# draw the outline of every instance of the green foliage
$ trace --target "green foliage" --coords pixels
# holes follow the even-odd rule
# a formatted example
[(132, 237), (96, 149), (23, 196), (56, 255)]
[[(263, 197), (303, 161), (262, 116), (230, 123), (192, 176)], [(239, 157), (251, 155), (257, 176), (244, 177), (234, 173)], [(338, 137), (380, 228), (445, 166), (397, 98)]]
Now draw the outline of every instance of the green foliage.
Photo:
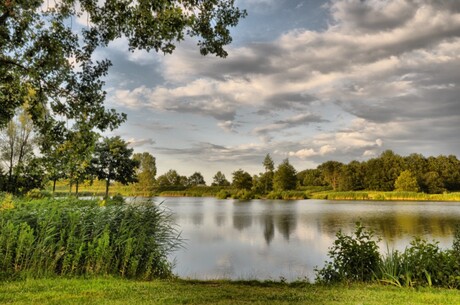
[(297, 185), (296, 169), (290, 164), (288, 159), (285, 159), (278, 167), (274, 174), (273, 181), (273, 189), (276, 191), (294, 190)]
[(402, 172), (401, 173), (395, 182), (395, 191), (400, 192), (418, 192), (420, 189), (417, 180), (413, 175), (411, 171), (407, 170), (406, 170)]
[(11, 193), (5, 193), (0, 204), (0, 212), (3, 211), (7, 210), (14, 209), (15, 205), (14, 203), (13, 196)]
[(213, 180), (212, 186), (220, 186), (224, 187), (226, 186), (230, 186), (230, 182), (226, 179), (225, 175), (220, 171), (219, 171), (214, 175)]
[(23, 203), (11, 210), (0, 212), (0, 278), (23, 277), (36, 277), (52, 275), (77, 276), (82, 275), (110, 275), (147, 280), (158, 277), (168, 277), (172, 275), (168, 256), (180, 243), (177, 232), (168, 213), (152, 202), (140, 204), (99, 206), (96, 201), (58, 200), (46, 200)]
[(255, 194), (248, 190), (244, 189), (240, 190), (239, 190), (231, 195), (232, 199), (245, 200), (250, 200), (255, 198)]
[(168, 188), (173, 187), (185, 189), (187, 182), (187, 178), (184, 176), (180, 176), (176, 170), (170, 169), (169, 171), (164, 174), (159, 176), (157, 180), (157, 186), (160, 188)]
[(136, 191), (141, 193), (153, 195), (154, 194), (155, 182), (156, 182), (155, 178), (157, 170), (156, 167), (156, 160), (148, 151), (143, 153), (137, 153), (133, 154), (133, 160), (135, 160), (139, 163), (139, 167), (137, 168), (136, 173), (138, 181), (135, 185)]
[(238, 171), (233, 172), (233, 177), (232, 186), (240, 190), (250, 190), (252, 187), (252, 178), (250, 174), (245, 171), (241, 169), (237, 170)]
[(216, 198), (219, 199), (226, 199), (231, 197), (231, 192), (230, 192), (226, 190), (222, 190), (220, 191), (216, 194)]
[(119, 137), (117, 136), (112, 138), (104, 138), (102, 142), (97, 143), (94, 153), (93, 159), (91, 161), (91, 173), (95, 175), (99, 179), (106, 180), (106, 190), (105, 197), (108, 198), (109, 186), (111, 181), (117, 181), (123, 184), (127, 184), (138, 180), (135, 174), (136, 169), (139, 165), (139, 161), (132, 159), (133, 149), (129, 149), (127, 143)]
[(322, 180), (325, 182), (335, 190), (339, 187), (340, 177), (341, 177), (343, 164), (341, 162), (333, 161), (328, 161), (318, 166), (318, 169), (321, 173)]
[(337, 239), (334, 241), (334, 245), (330, 248), (328, 254), (331, 261), (326, 263), (324, 268), (316, 270), (317, 274), (317, 281), (324, 283), (330, 283), (346, 281), (369, 281), (373, 279), (374, 275), (378, 269), (381, 262), (379, 251), (377, 243), (379, 239), (375, 240), (373, 232), (364, 228), (361, 224), (357, 223), (354, 234), (352, 235), (346, 235), (339, 231), (336, 235)]
[(187, 180), (187, 186), (190, 187), (201, 186), (205, 186), (206, 184), (204, 178), (200, 172), (196, 172), (190, 176)]
[[(114, 128), (123, 120), (123, 116), (118, 116), (114, 110), (106, 110), (103, 105), (105, 93), (102, 89), (103, 82), (101, 78), (105, 76), (111, 63), (107, 60), (93, 61), (93, 52), (99, 47), (104, 47), (117, 38), (123, 37), (127, 39), (130, 50), (140, 49), (168, 53), (172, 53), (176, 44), (187, 36), (200, 37), (197, 43), (201, 54), (215, 54), (223, 58), (228, 54), (223, 47), (231, 43), (230, 28), (236, 26), (239, 20), (246, 16), (246, 12), (235, 7), (234, 1), (219, 0), (213, 1), (174, 1), (158, 0), (153, 3), (135, 2), (131, 3), (123, 0), (107, 1), (89, 1), (69, 0), (56, 2), (51, 8), (44, 0), (32, 0), (28, 1), (7, 1), (1, 4), (0, 31), (0, 83), (2, 90), (0, 97), (0, 126), (4, 126), (12, 117), (16, 109), (22, 105), (26, 100), (30, 100), (28, 112), (45, 135), (55, 127), (64, 128), (67, 120), (81, 121), (86, 119), (87, 123), (99, 129)], [(88, 23), (80, 30), (76, 30), (72, 21), (84, 14), (88, 15)]]
[(452, 249), (443, 250), (439, 247), (439, 243), (434, 241), (430, 243), (420, 238), (414, 238), (406, 249), (402, 252), (393, 250), (380, 257), (377, 243), (380, 239), (375, 240), (372, 231), (366, 231), (361, 225), (357, 224), (354, 236), (348, 236), (339, 231), (333, 245), (329, 250), (329, 256), (332, 260), (321, 269), (316, 269), (318, 283), (330, 283), (346, 281), (368, 281), (375, 279), (382, 283), (393, 285), (398, 287), (433, 286), (449, 288), (460, 288), (460, 228), (455, 233)]
[(33, 189), (28, 192), (27, 193), (25, 197), (28, 199), (36, 199), (51, 198), (52, 196), (53, 195), (49, 192), (44, 190), (37, 189)]
[(273, 191), (268, 194), (267, 194), (266, 198), (269, 199), (288, 200), (296, 200), (307, 199), (308, 197), (305, 191), (296, 191), (290, 190), (292, 191)]

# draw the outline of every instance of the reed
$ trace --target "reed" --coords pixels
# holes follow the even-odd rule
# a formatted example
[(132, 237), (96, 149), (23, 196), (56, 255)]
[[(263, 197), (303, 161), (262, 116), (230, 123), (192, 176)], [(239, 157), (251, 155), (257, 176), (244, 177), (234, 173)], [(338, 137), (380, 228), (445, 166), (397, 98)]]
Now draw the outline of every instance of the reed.
[(349, 191), (345, 192), (333, 191), (328, 191), (324, 192), (318, 192), (309, 194), (310, 197), (314, 199), (341, 200), (360, 200), (383, 201), (460, 201), (460, 193), (428, 194), (424, 193), (410, 192), (395, 192), (397, 191), (389, 192), (367, 191)]
[(69, 276), (94, 275), (114, 275), (126, 278), (147, 279), (172, 276), (172, 266), (167, 256), (181, 244), (179, 235), (169, 213), (153, 202), (118, 205), (100, 206), (98, 201), (79, 201), (75, 199), (54, 199), (22, 203), (13, 208), (0, 212), (0, 278), (10, 278), (39, 277), (55, 275)]

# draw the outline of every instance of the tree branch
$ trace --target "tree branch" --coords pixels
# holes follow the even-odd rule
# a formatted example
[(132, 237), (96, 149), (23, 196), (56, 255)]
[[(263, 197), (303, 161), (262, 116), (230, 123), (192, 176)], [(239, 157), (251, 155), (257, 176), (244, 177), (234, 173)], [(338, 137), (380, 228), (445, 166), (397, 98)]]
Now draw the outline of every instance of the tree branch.
[(9, 65), (13, 65), (18, 67), (26, 71), (29, 71), (29, 69), (17, 62), (7, 57), (4, 57), (0, 56), (0, 63)]

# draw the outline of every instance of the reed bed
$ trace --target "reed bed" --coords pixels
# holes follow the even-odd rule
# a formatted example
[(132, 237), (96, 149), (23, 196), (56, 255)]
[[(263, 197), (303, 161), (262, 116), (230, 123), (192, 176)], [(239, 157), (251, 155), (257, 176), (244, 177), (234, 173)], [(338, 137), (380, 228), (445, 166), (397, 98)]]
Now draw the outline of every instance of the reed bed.
[(460, 193), (456, 192), (456, 193), (431, 194), (412, 192), (395, 192), (397, 191), (389, 192), (363, 191), (339, 192), (335, 192), (330, 191), (326, 192), (321, 192), (309, 194), (311, 198), (316, 199), (341, 200), (363, 200), (386, 201), (460, 201)]
[(173, 224), (169, 213), (153, 202), (102, 206), (94, 200), (59, 199), (27, 201), (19, 202), (12, 208), (0, 210), (0, 278), (4, 279), (55, 276), (103, 276), (108, 275), (147, 280), (155, 278), (163, 278), (172, 276), (172, 265), (168, 260), (168, 255), (181, 245), (179, 233)]

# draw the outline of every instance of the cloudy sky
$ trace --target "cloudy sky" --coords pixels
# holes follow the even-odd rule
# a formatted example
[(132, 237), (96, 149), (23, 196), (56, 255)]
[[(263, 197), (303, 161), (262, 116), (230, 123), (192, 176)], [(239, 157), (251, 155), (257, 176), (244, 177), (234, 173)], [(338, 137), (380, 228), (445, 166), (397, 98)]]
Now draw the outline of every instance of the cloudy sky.
[(344, 0), (330, 1), (308, 0), (238, 0), (238, 6), (247, 9), (249, 16), (232, 31), (234, 42), (228, 48), (229, 56), (225, 59), (200, 55), (195, 41), (190, 39), (180, 44), (173, 55), (151, 54), (143, 52), (129, 53), (123, 39), (114, 42), (98, 54), (112, 59), (114, 65), (107, 80), (107, 106), (128, 114), (128, 121), (114, 133), (129, 141), (136, 152), (148, 151), (156, 157), (159, 175), (172, 168), (187, 176), (198, 170), (210, 184), (213, 176), (220, 169), (231, 181), (231, 173), (241, 167), (254, 175), (263, 171), (262, 161), (269, 152), (277, 164), (287, 157), (298, 171), (316, 166), (327, 160), (349, 161), (370, 159), (388, 148), (402, 155), (421, 153), (425, 155), (454, 154), (460, 157), (460, 0)]

